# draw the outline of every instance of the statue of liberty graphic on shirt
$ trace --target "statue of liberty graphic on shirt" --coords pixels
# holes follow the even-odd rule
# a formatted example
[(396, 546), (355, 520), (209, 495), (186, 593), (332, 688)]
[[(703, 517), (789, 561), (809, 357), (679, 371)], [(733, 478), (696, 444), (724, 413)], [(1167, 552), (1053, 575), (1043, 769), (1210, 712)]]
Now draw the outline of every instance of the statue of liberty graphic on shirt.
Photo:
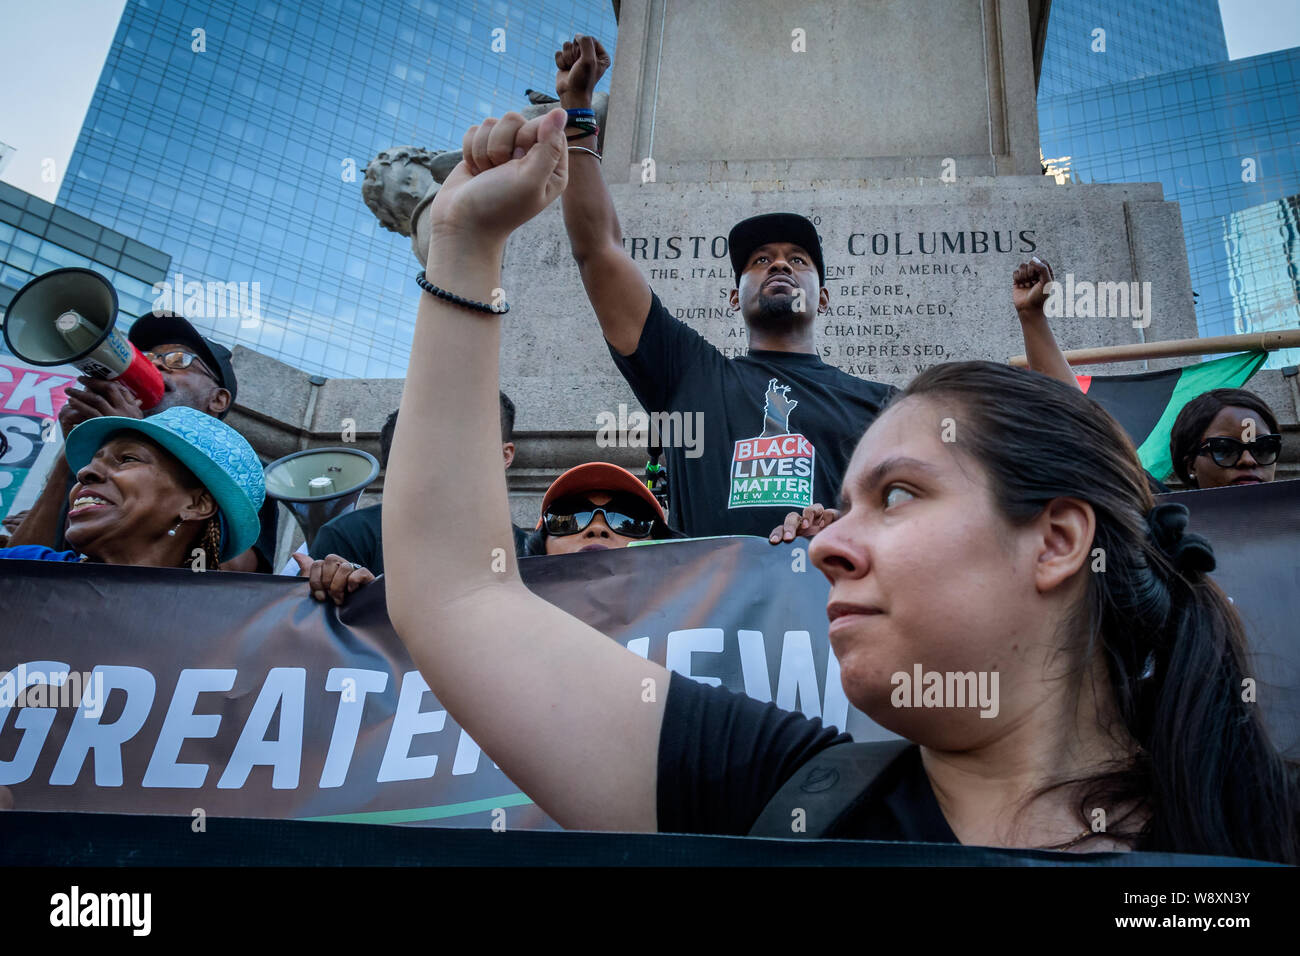
[(790, 386), (778, 385), (777, 378), (771, 378), (765, 393), (763, 427), (759, 436), (734, 443), (728, 508), (780, 506), (801, 509), (813, 503), (813, 481), (815, 462), (815, 449), (803, 435), (790, 430), (789, 419), (799, 402), (789, 397)]

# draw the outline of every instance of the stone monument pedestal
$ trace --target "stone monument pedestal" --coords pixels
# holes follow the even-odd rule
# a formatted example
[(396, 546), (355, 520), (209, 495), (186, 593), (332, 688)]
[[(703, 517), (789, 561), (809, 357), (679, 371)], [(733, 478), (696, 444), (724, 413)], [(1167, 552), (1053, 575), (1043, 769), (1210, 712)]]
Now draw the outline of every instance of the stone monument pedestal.
[[(824, 360), (854, 375), (901, 386), (920, 370), (937, 363), (973, 359), (1004, 361), (1023, 350), (1020, 326), (1011, 303), (1011, 276), (1017, 265), (1036, 255), (1052, 264), (1074, 311), (1052, 322), (1063, 349), (1196, 336), (1196, 323), (1178, 205), (1163, 201), (1160, 184), (1066, 185), (1040, 175), (963, 178), (951, 183), (926, 179), (651, 183), (611, 186), (623, 230), (625, 247), (668, 309), (729, 355), (743, 354), (748, 346), (743, 318), (726, 301), (734, 281), (725, 238), (733, 223), (763, 212), (792, 211), (813, 219), (822, 240), (831, 304), (815, 321), (815, 346)], [(518, 406), (517, 426), (525, 430), (595, 432), (598, 415), (636, 401), (612, 362), (571, 256), (559, 208), (551, 208), (519, 231), (508, 244), (503, 282), (512, 307), (503, 328), (502, 383)], [(1143, 370), (1144, 362), (1093, 368), (1104, 375)], [(1145, 366), (1155, 370), (1183, 362), (1168, 359)], [(591, 457), (601, 457), (592, 439)]]

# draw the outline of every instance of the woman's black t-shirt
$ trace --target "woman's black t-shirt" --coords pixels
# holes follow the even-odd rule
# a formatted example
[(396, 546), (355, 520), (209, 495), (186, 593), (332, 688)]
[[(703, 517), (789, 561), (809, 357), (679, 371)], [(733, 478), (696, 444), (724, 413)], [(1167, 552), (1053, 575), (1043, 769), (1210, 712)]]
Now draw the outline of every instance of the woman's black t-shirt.
[[(659, 832), (746, 835), (769, 800), (800, 766), (829, 746), (852, 741), (849, 736), (814, 720), (721, 688), (707, 686), (673, 672), (670, 681), (659, 745), (657, 793), (657, 819)], [(919, 747), (909, 747), (885, 769), (874, 788), (877, 795), (848, 820), (839, 834), (840, 838), (958, 843), (939, 807), (921, 763)]]

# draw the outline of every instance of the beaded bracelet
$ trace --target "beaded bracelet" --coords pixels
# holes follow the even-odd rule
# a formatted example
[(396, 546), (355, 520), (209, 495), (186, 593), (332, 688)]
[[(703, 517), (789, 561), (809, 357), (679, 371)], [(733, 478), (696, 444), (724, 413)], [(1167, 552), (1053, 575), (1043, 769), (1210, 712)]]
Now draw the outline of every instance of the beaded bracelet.
[(496, 306), (464, 298), (435, 286), (426, 279), (423, 270), (416, 275), (417, 282), (423, 290), (443, 299), (466, 308), (492, 314), (506, 314), (509, 310), (509, 304), (503, 301), (500, 306)]

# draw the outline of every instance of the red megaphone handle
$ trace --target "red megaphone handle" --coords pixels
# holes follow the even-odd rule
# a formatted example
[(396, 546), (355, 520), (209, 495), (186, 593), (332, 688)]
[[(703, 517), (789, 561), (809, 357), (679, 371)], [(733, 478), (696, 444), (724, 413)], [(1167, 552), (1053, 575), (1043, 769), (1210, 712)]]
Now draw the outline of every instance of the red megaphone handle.
[(141, 402), (142, 410), (148, 411), (160, 402), (164, 393), (163, 377), (156, 367), (139, 349), (132, 346), (133, 357), (129, 366), (116, 380), (130, 390)]

